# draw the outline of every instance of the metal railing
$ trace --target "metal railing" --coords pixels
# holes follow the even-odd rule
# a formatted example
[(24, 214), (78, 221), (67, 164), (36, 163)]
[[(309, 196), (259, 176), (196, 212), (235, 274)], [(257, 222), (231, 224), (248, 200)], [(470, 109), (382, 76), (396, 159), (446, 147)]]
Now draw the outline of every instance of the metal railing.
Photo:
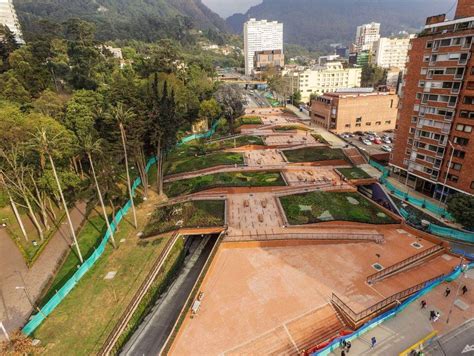
[(413, 263), (423, 259), (424, 258), (431, 255), (444, 250), (444, 247), (441, 245), (436, 245), (427, 249), (405, 259), (390, 266), (367, 277), (367, 283), (372, 284), (382, 279), (387, 276), (397, 272)]
[(422, 289), (430, 283), (443, 278), (443, 274), (420, 283), (416, 285), (394, 294), (387, 298), (360, 312), (356, 313), (344, 302), (339, 298), (336, 294), (332, 293), (331, 301), (343, 314), (343, 315), (353, 328), (357, 328), (363, 322), (368, 318), (380, 312), (384, 311), (394, 303), (398, 303)]
[(310, 240), (340, 240), (363, 241), (373, 241), (379, 243), (384, 242), (384, 235), (377, 233), (322, 233), (312, 232), (308, 233), (292, 232), (281, 232), (283, 233), (239, 234), (241, 235), (233, 234), (229, 236), (233, 238), (231, 240), (242, 241), (260, 241), (283, 240), (289, 239)]

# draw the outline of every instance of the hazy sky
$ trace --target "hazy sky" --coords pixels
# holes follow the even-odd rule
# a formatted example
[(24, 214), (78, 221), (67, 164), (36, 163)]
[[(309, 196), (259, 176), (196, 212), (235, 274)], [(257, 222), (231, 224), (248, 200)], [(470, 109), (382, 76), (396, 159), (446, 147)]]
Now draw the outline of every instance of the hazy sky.
[(235, 13), (244, 13), (252, 6), (258, 4), (262, 2), (262, 0), (202, 0), (202, 2), (215, 12), (225, 18)]

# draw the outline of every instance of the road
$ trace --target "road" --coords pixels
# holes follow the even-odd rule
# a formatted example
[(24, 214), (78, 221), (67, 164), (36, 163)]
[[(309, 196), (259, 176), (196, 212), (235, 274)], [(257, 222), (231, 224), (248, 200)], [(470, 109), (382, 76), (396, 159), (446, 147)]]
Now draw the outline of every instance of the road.
[(189, 248), (189, 253), (179, 275), (165, 294), (160, 297), (152, 311), (122, 350), (121, 355), (158, 355), (163, 347), (190, 293), (216, 241), (216, 237), (208, 236), (204, 238), (189, 237), (193, 239)]
[(247, 102), (246, 107), (250, 108), (255, 107), (271, 107), (266, 98), (262, 95), (256, 90), (247, 90), (245, 93), (245, 98)]
[(453, 355), (463, 355), (470, 356), (474, 355), (474, 319), (469, 320), (459, 327), (451, 332), (435, 340), (424, 350), (426, 355), (440, 356)]

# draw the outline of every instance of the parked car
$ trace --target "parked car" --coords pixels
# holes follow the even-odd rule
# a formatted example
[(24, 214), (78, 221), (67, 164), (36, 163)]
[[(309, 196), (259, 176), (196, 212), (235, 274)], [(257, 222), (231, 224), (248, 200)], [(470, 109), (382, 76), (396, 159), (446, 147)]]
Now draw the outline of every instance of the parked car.
[(374, 141), (375, 140), (375, 136), (370, 135), (365, 138), (370, 141)]
[(382, 141), (386, 144), (391, 144), (392, 142), (390, 138), (384, 138)]
[(392, 150), (393, 149), (389, 146), (387, 145), (383, 145), (382, 144), (381, 149), (386, 152), (391, 152)]
[(371, 141), (367, 139), (363, 139), (363, 141), (362, 141), (364, 144), (370, 146), (368, 145), (372, 145), (372, 142)]
[(359, 141), (363, 142), (365, 139), (363, 136), (359, 136), (358, 140), (359, 138)]
[(381, 144), (382, 142), (382, 140), (380, 138), (376, 137), (375, 138), (373, 142), (376, 144)]

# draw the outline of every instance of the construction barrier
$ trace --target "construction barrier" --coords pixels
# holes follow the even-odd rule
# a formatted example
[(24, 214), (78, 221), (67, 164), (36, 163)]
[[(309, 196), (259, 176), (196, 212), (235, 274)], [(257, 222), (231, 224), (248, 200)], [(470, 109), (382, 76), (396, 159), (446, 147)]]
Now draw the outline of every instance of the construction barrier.
[[(424, 199), (418, 199), (399, 189), (387, 180), (389, 169), (370, 159), (370, 164), (382, 172), (382, 176), (380, 179), (380, 183), (384, 185), (391, 193), (400, 199), (418, 207), (428, 210), (438, 216), (446, 218), (450, 220), (454, 220), (452, 216), (444, 209), (433, 203)], [(427, 230), (431, 233), (443, 237), (469, 243), (474, 243), (474, 232), (463, 231), (447, 227), (440, 226), (436, 224), (430, 224)], [(409, 214), (401, 208), (400, 210), (401, 215), (406, 219), (408, 218)]]
[[(99, 245), (95, 250), (83, 263), (71, 277), (41, 309), (41, 312), (33, 316), (23, 328), (22, 332), (29, 336), (62, 301), (76, 285), (85, 274), (90, 270), (103, 254), (106, 246), (110, 237), (110, 232), (108, 228)], [(215, 132), (219, 121), (215, 121), (210, 130), (204, 133), (194, 134), (183, 138), (177, 145), (181, 145), (193, 140), (203, 138), (210, 138)], [(118, 225), (131, 208), (131, 201), (129, 201), (118, 211), (110, 224), (112, 232), (116, 231)], [(139, 176), (134, 181), (132, 185), (132, 193), (134, 196), (136, 191), (142, 182)], [(156, 161), (156, 157), (152, 157), (147, 163), (146, 168), (147, 174)]]
[[(396, 307), (378, 316), (365, 324), (356, 331), (348, 335), (339, 337), (335, 339), (328, 345), (324, 348), (313, 353), (311, 355), (324, 356), (328, 355), (338, 348), (343, 340), (348, 341), (352, 341), (358, 338), (365, 333), (373, 329), (382, 323), (392, 318), (402, 311), (406, 309), (409, 305), (422, 296), (426, 294), (442, 283), (445, 282), (450, 282), (457, 279), (462, 273), (462, 266), (457, 266), (450, 274), (432, 282), (428, 283), (426, 287), (422, 289), (407, 299)], [(474, 262), (466, 266), (467, 270), (474, 268)]]

